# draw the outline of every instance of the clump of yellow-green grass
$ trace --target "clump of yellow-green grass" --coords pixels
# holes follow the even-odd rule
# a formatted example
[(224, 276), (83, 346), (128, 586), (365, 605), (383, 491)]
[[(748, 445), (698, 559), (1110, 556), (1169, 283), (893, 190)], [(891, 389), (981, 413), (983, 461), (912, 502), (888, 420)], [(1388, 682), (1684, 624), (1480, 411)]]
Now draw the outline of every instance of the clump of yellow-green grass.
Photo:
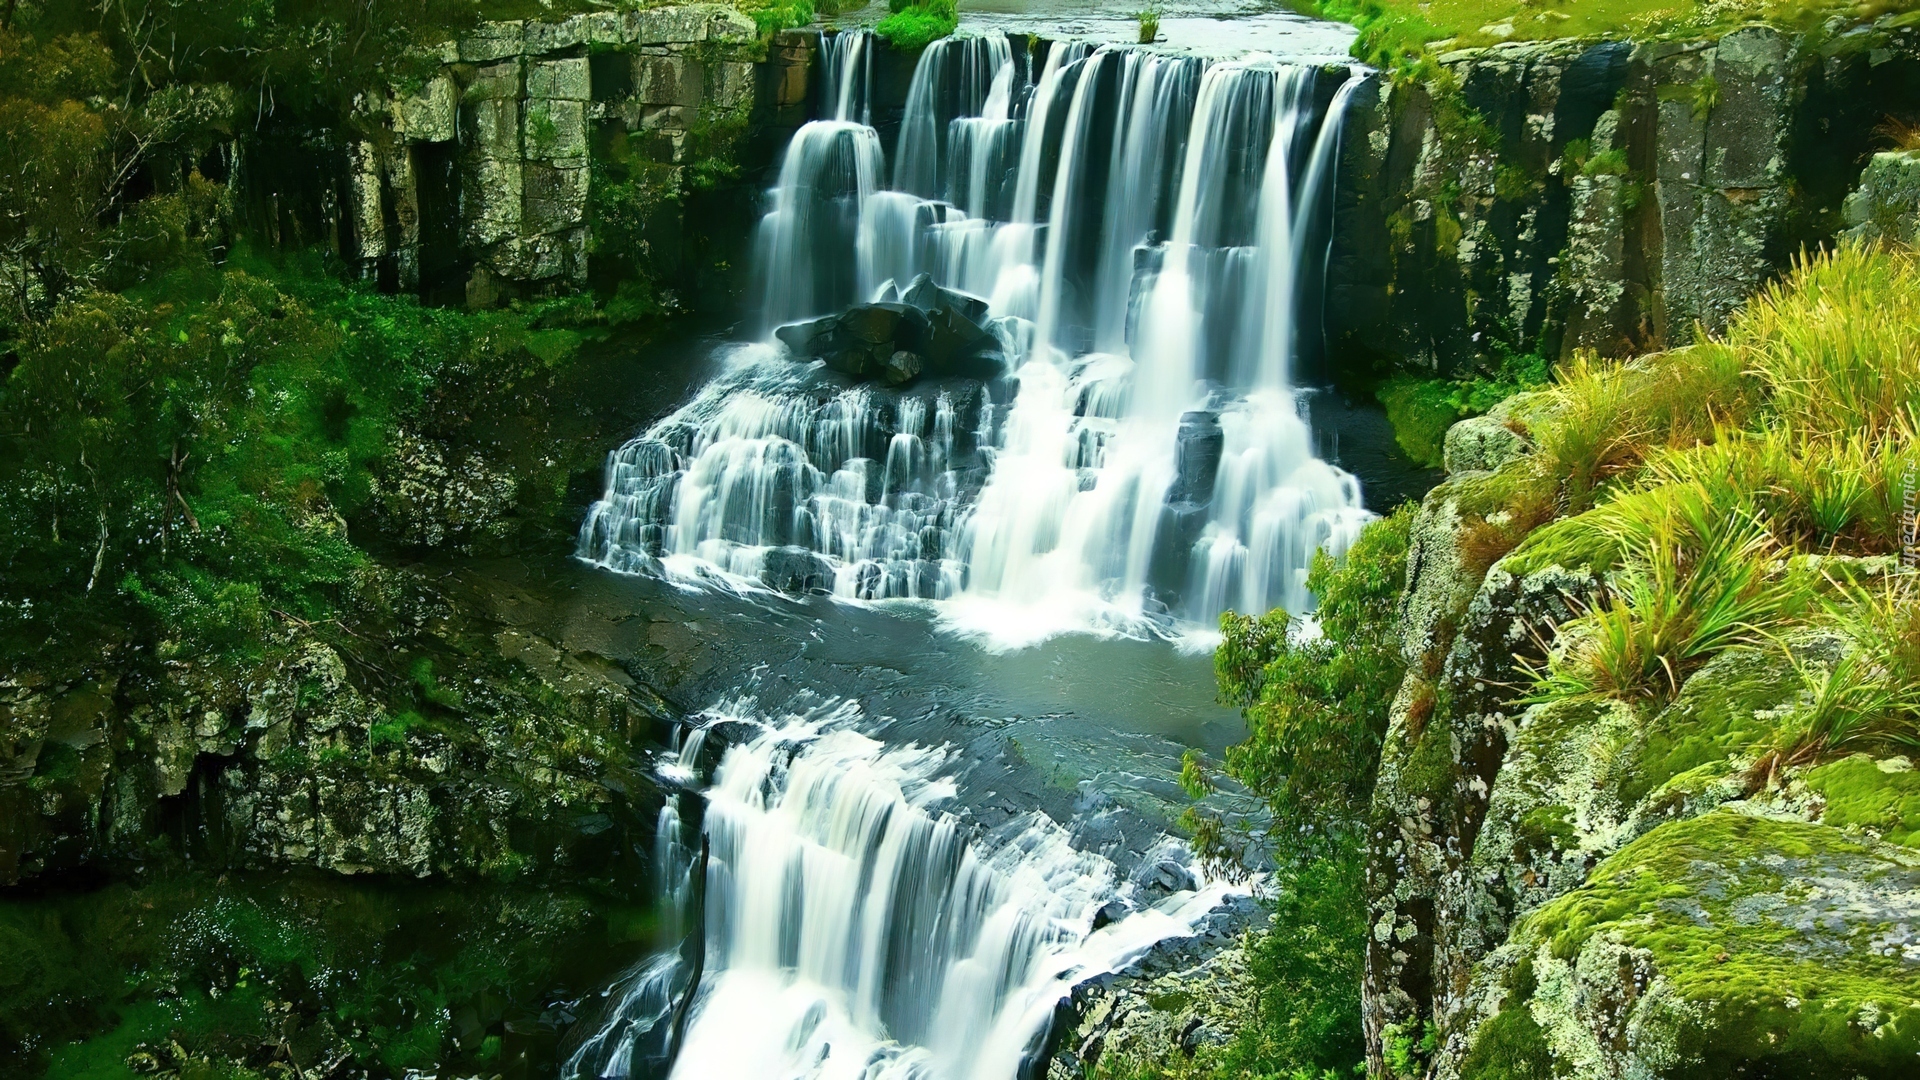
[(1813, 30), (1835, 15), (1862, 21), (1890, 13), (1907, 13), (1919, 6), (1912, 0), (1577, 0), (1293, 0), (1306, 13), (1354, 24), (1362, 32), (1354, 47), (1355, 56), (1386, 68), (1404, 67), (1437, 50), (1552, 38), (1633, 38), (1709, 36), (1757, 20), (1797, 30)]
[[(1523, 467), (1538, 485), (1553, 490), (1566, 516), (1529, 536), (1507, 564), (1519, 574), (1554, 563), (1589, 566), (1603, 576), (1595, 595), (1575, 599), (1576, 617), (1546, 631), (1546, 659), (1528, 667), (1535, 701), (1587, 694), (1665, 700), (1710, 657), (1733, 646), (1780, 650), (1800, 672), (1805, 691), (1783, 718), (1775, 745), (1757, 767), (1764, 773), (1863, 749), (1920, 746), (1920, 577), (1885, 559), (1862, 581), (1839, 579), (1805, 556), (1899, 556), (1911, 546), (1908, 502), (1920, 480), (1920, 305), (1920, 258), (1911, 250), (1846, 246), (1801, 259), (1791, 274), (1756, 295), (1721, 338), (1624, 364), (1582, 359), (1564, 367), (1527, 415), (1536, 451)], [(1839, 659), (1811, 659), (1785, 646), (1790, 636), (1808, 627), (1822, 628), (1843, 642)]]

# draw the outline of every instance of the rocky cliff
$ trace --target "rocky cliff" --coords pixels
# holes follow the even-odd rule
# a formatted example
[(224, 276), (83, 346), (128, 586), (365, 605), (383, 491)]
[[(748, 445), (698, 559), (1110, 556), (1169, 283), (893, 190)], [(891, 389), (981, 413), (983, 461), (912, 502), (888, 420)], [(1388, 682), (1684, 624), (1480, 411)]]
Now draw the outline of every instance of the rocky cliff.
[(1831, 241), (1844, 225), (1841, 203), (1876, 145), (1876, 132), (1890, 117), (1906, 120), (1920, 97), (1920, 32), (1901, 17), (1807, 37), (1757, 25), (1703, 41), (1543, 41), (1446, 52), (1421, 69), (1381, 75), (1356, 101), (1341, 167), (1328, 303), (1330, 368), (1346, 377), (1395, 370), (1451, 375), (1493, 368), (1503, 354), (1535, 353), (1554, 359), (1584, 348), (1619, 357), (1692, 340), (1698, 327), (1715, 331), (1754, 288), (1785, 267), (1801, 247)]
[[(1920, 855), (1912, 847), (1920, 779), (1895, 744), (1860, 741), (1858, 750), (1792, 756), (1780, 751), (1832, 706), (1832, 673), (1862, 662), (1862, 640), (1823, 624), (1778, 624), (1690, 668), (1668, 667), (1655, 689), (1557, 694), (1536, 680), (1601, 631), (1590, 617), (1599, 605), (1619, 614), (1647, 603), (1619, 573), (1621, 534), (1607, 531), (1673, 494), (1649, 479), (1590, 512), (1565, 468), (1567, 432), (1593, 422), (1594, 399), (1558, 389), (1516, 398), (1448, 433), (1448, 478), (1424, 499), (1413, 531), (1401, 620), (1408, 673), (1393, 707), (1373, 807), (1367, 883), (1372, 902), (1364, 1007), (1372, 1067), (1379, 1075), (1452, 1077), (1832, 1075), (1908, 1076), (1920, 1037)], [(1844, 597), (1888, 595), (1889, 611), (1912, 612), (1885, 544), (1836, 537), (1823, 555), (1771, 550), (1767, 581), (1811, 581)], [(1683, 382), (1702, 353), (1681, 351), (1634, 360), (1607, 384), (1627, 397)], [(1901, 482), (1894, 466), (1867, 485), (1897, 527)], [(1701, 389), (1685, 390), (1704, 415), (1742, 408)], [(1767, 519), (1784, 535), (1795, 529), (1785, 509)], [(1651, 429), (1610, 442), (1614, 454)]]
[[(442, 47), (431, 66), (411, 81), (363, 97), (358, 135), (349, 148), (344, 253), (388, 286), (485, 307), (511, 296), (585, 286), (594, 259), (633, 262), (669, 282), (684, 281), (688, 201), (697, 191), (764, 166), (804, 118), (814, 35), (789, 31), (763, 41), (751, 20), (729, 5), (697, 4), (578, 16), (558, 22), (494, 22)], [(711, 242), (736, 246), (750, 223), (736, 212), (724, 214)]]

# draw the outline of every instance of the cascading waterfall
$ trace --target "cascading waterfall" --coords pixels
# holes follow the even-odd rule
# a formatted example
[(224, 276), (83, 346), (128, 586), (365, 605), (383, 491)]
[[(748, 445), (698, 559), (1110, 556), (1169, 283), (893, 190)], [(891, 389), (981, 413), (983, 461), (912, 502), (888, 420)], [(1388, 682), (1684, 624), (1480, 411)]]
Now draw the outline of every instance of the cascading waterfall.
[(924, 52), (911, 85), (890, 172), (870, 117), (872, 43), (862, 31), (826, 39), (823, 118), (803, 126), (790, 143), (757, 240), (762, 328), (834, 313), (925, 273), (938, 285), (984, 298), (1011, 374), (999, 380), (927, 379), (900, 389), (858, 385), (785, 357), (775, 345), (746, 349), (695, 401), (612, 455), (607, 493), (582, 528), (580, 555), (616, 569), (744, 578), (858, 599), (939, 599), (951, 625), (1008, 646), (1071, 629), (1158, 629), (1213, 624), (1221, 611), (1310, 610), (1305, 575), (1315, 550), (1343, 551), (1367, 518), (1355, 478), (1318, 458), (1290, 368), (1303, 331), (1298, 302), (1325, 249), (1330, 182), (1346, 104), (1364, 76), (1355, 71), (1327, 99), (1318, 70), (1257, 55), (1219, 62), (1137, 48), (1054, 41), (1030, 78), (1002, 35), (943, 39)]
[[(704, 882), (704, 968), (694, 993), (684, 954), (668, 952), (645, 961), (611, 991), (605, 1017), (562, 1069), (566, 1080), (638, 1077), (671, 1061), (671, 1076), (717, 1080), (797, 1076), (867, 1080), (1010, 1080), (1040, 1049), (1055, 1007), (1075, 977), (1119, 969), (1160, 939), (1181, 934), (1236, 890), (1218, 882), (1151, 903), (1104, 858), (1074, 849), (1062, 828), (1035, 812), (978, 838), (943, 808), (955, 795), (947, 748), (884, 744), (860, 732), (867, 720), (851, 702), (827, 701), (770, 720), (757, 717), (748, 701), (711, 711), (663, 772), (675, 782), (694, 781), (711, 733), (724, 726), (751, 733), (725, 749), (704, 792), (705, 863), (684, 836), (675, 800), (700, 800), (692, 791), (673, 796), (663, 814), (657, 859), (665, 910), (685, 913), (696, 875)], [(1095, 912), (1114, 902), (1142, 910), (1095, 931)], [(683, 1035), (675, 1046), (675, 1010), (684, 1010)]]

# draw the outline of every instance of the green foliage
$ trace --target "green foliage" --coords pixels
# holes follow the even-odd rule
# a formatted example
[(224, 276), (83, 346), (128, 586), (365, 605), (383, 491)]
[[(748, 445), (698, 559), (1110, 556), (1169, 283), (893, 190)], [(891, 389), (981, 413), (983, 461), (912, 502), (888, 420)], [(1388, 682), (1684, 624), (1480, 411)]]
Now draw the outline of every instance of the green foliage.
[(0, 505), (11, 523), (0, 558), (8, 568), (0, 601), (0, 628), (35, 623), (47, 629), (70, 617), (111, 620), (123, 599), (151, 620), (170, 648), (246, 654), (273, 628), (330, 619), (365, 559), (346, 523), (367, 507), (398, 424), (430, 432), (450, 400), (469, 408), (570, 360), (581, 334), (567, 324), (579, 314), (565, 302), (484, 314), (433, 309), (337, 282), (309, 260), (278, 266), (242, 257), (222, 269), (188, 266), (128, 295), (91, 293), (62, 304), (45, 324), (30, 327), (0, 394), (6, 450), (0, 457)]
[(732, 110), (720, 110), (707, 105), (688, 131), (689, 150), (693, 160), (691, 168), (692, 184), (696, 189), (710, 189), (740, 176), (740, 168), (737, 160), (748, 129), (751, 111), (749, 103)]
[(590, 157), (591, 179), (587, 211), (588, 249), (597, 264), (617, 268), (619, 283), (604, 312), (612, 325), (645, 322), (673, 309), (672, 296), (660, 294), (651, 266), (650, 223), (663, 206), (682, 198), (674, 167), (653, 162), (633, 144), (625, 130), (616, 130), (607, 137), (606, 145)]
[(499, 1056), (506, 1019), (536, 1016), (550, 987), (571, 976), (605, 977), (628, 937), (620, 928), (635, 919), (634, 910), (615, 898), (564, 892), (357, 882), (323, 875), (236, 874), (218, 879), (188, 874), (70, 894), (0, 900), (0, 1073), (65, 1078), (127, 1076), (130, 1057), (144, 1068), (207, 1069), (203, 1075), (280, 1075), (290, 1057), (311, 1073), (341, 1053), (396, 1076), (409, 1069), (476, 1065)]
[(1158, 38), (1161, 12), (1156, 8), (1149, 7), (1143, 9), (1136, 13), (1138, 28), (1137, 42), (1141, 44), (1151, 44)]
[(1803, 685), (1802, 697), (1780, 722), (1771, 752), (1756, 766), (1759, 771), (1812, 763), (1857, 750), (1920, 750), (1920, 598), (1915, 576), (1904, 574), (1887, 580), (1878, 587), (1844, 586), (1826, 600), (1827, 624), (1841, 631), (1847, 651), (1833, 659), (1804, 659), (1784, 649)]
[(1517, 354), (1498, 348), (1499, 364), (1492, 375), (1473, 374), (1463, 378), (1441, 380), (1398, 376), (1385, 382), (1376, 393), (1386, 409), (1398, 443), (1413, 461), (1434, 468), (1442, 463), (1445, 432), (1457, 421), (1482, 414), (1510, 396), (1546, 385), (1549, 377), (1547, 361), (1537, 354)]
[(1579, 3), (1541, 3), (1534, 0), (1294, 0), (1294, 6), (1306, 13), (1353, 24), (1361, 31), (1351, 51), (1356, 58), (1405, 76), (1424, 77), (1432, 72), (1434, 55), (1447, 49), (1523, 40), (1633, 36), (1637, 39), (1665, 37), (1688, 38), (1711, 35), (1757, 20), (1800, 31), (1817, 31), (1826, 20), (1836, 15), (1848, 21), (1870, 19), (1885, 12), (1911, 8), (1911, 0), (1738, 0), (1708, 3), (1704, 0), (1583, 0)]
[(1254, 1023), (1242, 1029), (1222, 1052), (1213, 1072), (1220, 1077), (1354, 1075), (1363, 1071), (1365, 1047), (1360, 1022), (1360, 997), (1368, 922), (1362, 861), (1356, 852), (1320, 859), (1284, 872), (1275, 883), (1271, 928), (1251, 944), (1248, 967), (1259, 990)]
[(1583, 613), (1557, 629), (1555, 645), (1544, 668), (1535, 670), (1534, 701), (1597, 693), (1629, 699), (1640, 696), (1670, 697), (1690, 672), (1724, 649), (1752, 642), (1802, 610), (1812, 600), (1807, 582), (1770, 572), (1777, 543), (1762, 521), (1741, 512), (1724, 513), (1702, 488), (1667, 488), (1665, 512), (1652, 521), (1632, 521), (1633, 535), (1622, 537), (1628, 558), (1609, 577), (1601, 599), (1585, 605)]
[(1808, 436), (1856, 432), (1872, 437), (1909, 435), (1920, 403), (1920, 311), (1910, 301), (1920, 287), (1920, 257), (1908, 250), (1878, 250), (1846, 244), (1837, 250), (1803, 257), (1792, 274), (1765, 287), (1735, 320), (1726, 337), (1766, 384), (1773, 409), (1780, 418)]
[(790, 0), (784, 4), (770, 1), (763, 3), (744, 3), (737, 5), (754, 21), (759, 32), (763, 38), (778, 31), (810, 25), (816, 18), (815, 4), (810, 0)]
[(889, 0), (890, 14), (875, 26), (875, 33), (888, 40), (895, 49), (909, 52), (923, 49), (934, 40), (951, 35), (957, 27), (956, 0), (926, 0), (910, 4), (902, 0)]
[[(1273, 821), (1265, 836), (1277, 863), (1272, 927), (1250, 946), (1251, 969), (1260, 988), (1252, 1022), (1229, 1045), (1195, 1060), (1193, 1076), (1318, 1078), (1353, 1074), (1363, 1055), (1359, 994), (1367, 929), (1361, 829), (1376, 775), (1389, 706), (1404, 669), (1396, 623), (1414, 507), (1410, 504), (1368, 526), (1340, 560), (1317, 556), (1308, 583), (1318, 602), (1312, 626), (1279, 611), (1257, 618), (1226, 613), (1214, 662), (1222, 701), (1243, 708), (1250, 737), (1227, 751), (1224, 771), (1267, 802)], [(1217, 860), (1242, 854), (1219, 819), (1190, 810), (1184, 818), (1198, 850)], [(1181, 783), (1197, 799), (1213, 787), (1197, 754), (1184, 760)]]
[(1315, 562), (1308, 584), (1318, 597), (1318, 634), (1300, 632), (1294, 618), (1279, 610), (1259, 618), (1228, 614), (1222, 618), (1223, 644), (1215, 655), (1223, 701), (1243, 704), (1249, 727), (1248, 740), (1227, 750), (1224, 770), (1267, 801), (1274, 817), (1270, 839), (1283, 863), (1308, 858), (1349, 845), (1371, 795), (1388, 709), (1404, 668), (1396, 626), (1398, 596), (1405, 583), (1405, 559), (1414, 508), (1409, 505), (1370, 525), (1339, 562), (1320, 556)]

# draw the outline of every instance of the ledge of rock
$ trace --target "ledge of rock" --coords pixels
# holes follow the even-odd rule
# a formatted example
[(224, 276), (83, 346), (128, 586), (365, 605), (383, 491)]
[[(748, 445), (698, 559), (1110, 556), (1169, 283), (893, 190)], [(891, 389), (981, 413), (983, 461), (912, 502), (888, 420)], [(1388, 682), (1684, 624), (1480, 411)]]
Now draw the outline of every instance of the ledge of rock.
[(999, 340), (990, 328), (986, 300), (938, 286), (923, 273), (901, 290), (889, 281), (874, 303), (857, 305), (840, 314), (783, 325), (774, 334), (795, 357), (822, 360), (828, 368), (854, 378), (876, 381), (888, 386), (902, 386), (922, 377), (990, 378), (1002, 370), (1004, 363)]

